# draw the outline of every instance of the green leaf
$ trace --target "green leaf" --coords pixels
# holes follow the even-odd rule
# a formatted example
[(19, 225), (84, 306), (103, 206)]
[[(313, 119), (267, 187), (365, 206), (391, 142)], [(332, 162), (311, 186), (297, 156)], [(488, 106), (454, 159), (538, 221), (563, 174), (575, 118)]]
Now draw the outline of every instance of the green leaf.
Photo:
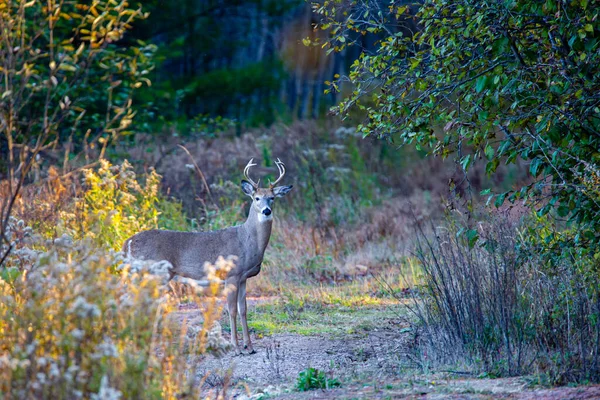
[(494, 204), (496, 208), (497, 208), (501, 207), (505, 200), (507, 193), (507, 192), (500, 194), (497, 196)]
[(574, 42), (578, 39), (577, 35), (573, 35), (568, 41), (569, 47), (573, 47)]
[(496, 158), (486, 164), (486, 174), (489, 175), (490, 175), (495, 172), (500, 162), (498, 158)]
[(484, 76), (479, 77), (476, 82), (476, 92), (479, 93), (480, 93), (485, 89), (487, 80), (487, 76), (484, 75)]
[(71, 71), (69, 72), (74, 72), (77, 70), (75, 66), (63, 63), (61, 63), (59, 67), (60, 70)]
[(568, 206), (567, 205), (563, 205), (561, 204), (557, 209), (557, 214), (561, 217), (565, 217), (569, 214), (570, 210)]
[(536, 158), (531, 162), (530, 167), (530, 173), (535, 177), (539, 175), (539, 169), (542, 164), (542, 159), (540, 158)]
[(489, 145), (486, 145), (484, 152), (488, 160), (492, 160), (493, 157), (495, 152), (493, 148), (493, 147), (488, 144)]
[(463, 157), (460, 163), (465, 171), (468, 171), (468, 169), (472, 161), (472, 158), (470, 154), (464, 157)]
[(552, 206), (548, 204), (547, 204), (539, 210), (538, 209), (537, 213), (536, 213), (538, 217), (541, 217), (547, 214), (552, 208)]
[(478, 232), (475, 230), (471, 229), (466, 231), (466, 236), (468, 240), (469, 247), (472, 248), (474, 247), (477, 242), (477, 241), (479, 238)]
[(18, 268), (14, 268), (10, 267), (12, 268), (4, 268), (0, 270), (0, 279), (1, 279), (10, 284), (12, 284), (21, 274), (21, 273)]

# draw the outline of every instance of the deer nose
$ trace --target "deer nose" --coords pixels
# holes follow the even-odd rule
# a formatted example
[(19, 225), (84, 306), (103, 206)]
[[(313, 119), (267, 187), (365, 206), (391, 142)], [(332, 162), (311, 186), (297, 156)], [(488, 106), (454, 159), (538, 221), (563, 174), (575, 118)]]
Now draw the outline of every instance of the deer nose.
[(262, 213), (267, 216), (269, 216), (271, 213), (272, 212), (271, 209), (267, 208), (266, 208), (264, 209), (263, 209)]

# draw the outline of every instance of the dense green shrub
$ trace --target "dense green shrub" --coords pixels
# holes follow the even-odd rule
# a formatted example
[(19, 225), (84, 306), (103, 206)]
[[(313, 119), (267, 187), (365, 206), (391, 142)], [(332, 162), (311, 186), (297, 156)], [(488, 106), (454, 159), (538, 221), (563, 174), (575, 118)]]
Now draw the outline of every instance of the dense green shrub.
[(513, 163), (523, 160), (528, 163), (533, 182), (513, 191), (497, 194), (495, 203), (498, 207), (506, 200), (528, 199), (541, 216), (555, 208), (559, 216), (576, 223), (580, 235), (568, 244), (587, 257), (597, 258), (600, 251), (600, 204), (597, 190), (589, 190), (600, 181), (600, 112), (596, 95), (600, 90), (600, 31), (597, 0), (554, 1), (430, 0), (410, 5), (403, 1), (392, 1), (389, 7), (379, 9), (377, 2), (354, 0), (349, 2), (327, 1), (315, 4), (314, 8), (323, 18), (321, 27), (330, 31), (329, 51), (344, 51), (352, 42), (353, 33), (382, 35), (375, 52), (362, 52), (354, 63), (348, 76), (331, 83), (334, 91), (348, 78), (354, 90), (336, 109), (342, 116), (357, 108), (367, 113), (367, 120), (359, 128), (361, 133), (385, 138), (395, 143), (407, 143), (444, 157), (454, 154), (466, 171), (478, 160), (485, 160), (487, 173), (493, 174), (502, 162)]

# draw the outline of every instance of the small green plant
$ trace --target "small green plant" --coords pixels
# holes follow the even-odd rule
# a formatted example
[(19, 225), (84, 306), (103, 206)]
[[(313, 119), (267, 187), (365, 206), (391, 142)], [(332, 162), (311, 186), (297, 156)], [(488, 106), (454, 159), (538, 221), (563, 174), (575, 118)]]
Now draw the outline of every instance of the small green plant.
[(308, 368), (300, 372), (297, 380), (296, 389), (299, 391), (306, 391), (316, 389), (327, 389), (342, 386), (338, 379), (330, 378), (326, 376), (325, 372), (314, 368)]

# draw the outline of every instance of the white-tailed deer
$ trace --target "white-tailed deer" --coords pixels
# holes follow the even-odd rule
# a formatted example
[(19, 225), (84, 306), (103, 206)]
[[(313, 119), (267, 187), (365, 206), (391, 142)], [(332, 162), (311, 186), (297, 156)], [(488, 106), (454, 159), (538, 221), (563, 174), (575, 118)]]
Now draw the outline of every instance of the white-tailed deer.
[(241, 353), (238, 343), (236, 317), (239, 311), (242, 326), (244, 346), (250, 353), (254, 352), (250, 339), (247, 322), (246, 279), (257, 275), (260, 271), (264, 253), (270, 239), (273, 219), (272, 208), (275, 197), (282, 197), (292, 189), (292, 185), (286, 186), (276, 186), (285, 175), (285, 165), (278, 159), (276, 163), (279, 173), (278, 179), (266, 188), (259, 188), (259, 182), (254, 182), (248, 175), (251, 167), (256, 165), (251, 158), (244, 170), (246, 180), (242, 180), (241, 187), (244, 193), (253, 199), (246, 222), (240, 225), (210, 232), (185, 232), (161, 230), (150, 230), (139, 233), (126, 240), (122, 250), (130, 257), (146, 260), (166, 260), (172, 264), (171, 279), (176, 275), (200, 281), (205, 277), (204, 263), (214, 264), (219, 256), (233, 256), (237, 258), (235, 268), (228, 273), (226, 284), (233, 284), (235, 288), (227, 295), (227, 302), (231, 328), (231, 341), (237, 353)]

